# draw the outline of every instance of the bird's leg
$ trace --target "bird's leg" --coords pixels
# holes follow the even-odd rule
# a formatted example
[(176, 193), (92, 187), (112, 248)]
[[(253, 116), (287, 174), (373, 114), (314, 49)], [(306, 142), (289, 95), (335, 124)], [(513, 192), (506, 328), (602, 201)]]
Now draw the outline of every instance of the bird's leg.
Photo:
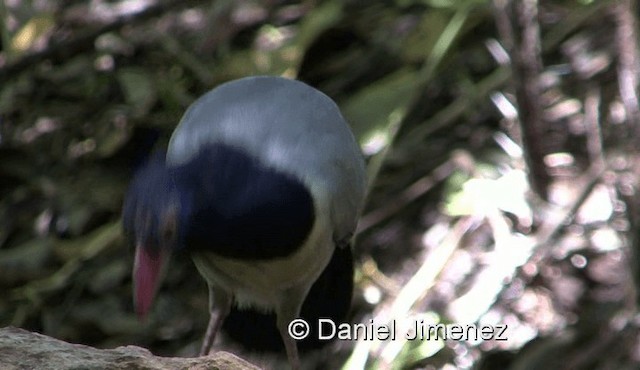
[[(276, 310), (276, 323), (284, 344), (290, 366), (294, 370), (299, 370), (301, 367), (296, 341), (290, 336), (288, 329), (290, 322), (299, 317), (302, 304), (309, 290), (309, 287), (301, 286), (297, 286), (289, 289), (285, 292), (283, 302)], [(313, 325), (313, 323), (308, 324)]]
[(231, 308), (232, 300), (233, 300), (231, 295), (221, 290), (210, 287), (209, 297), (210, 303), (210, 318), (199, 355), (200, 356), (208, 355), (210, 351), (216, 336), (222, 324), (229, 313)]
[(301, 366), (298, 354), (297, 345), (294, 339), (289, 335), (288, 331), (289, 319), (281, 320), (279, 317), (277, 320), (277, 325), (285, 347), (289, 364), (293, 370), (299, 370)]

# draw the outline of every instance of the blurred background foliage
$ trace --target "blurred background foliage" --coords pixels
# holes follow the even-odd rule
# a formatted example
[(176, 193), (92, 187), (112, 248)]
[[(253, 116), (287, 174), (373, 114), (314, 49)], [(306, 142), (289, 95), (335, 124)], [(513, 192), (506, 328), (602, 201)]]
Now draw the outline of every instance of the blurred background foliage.
[[(310, 368), (381, 369), (634, 369), (640, 366), (637, 297), (637, 157), (640, 135), (636, 93), (638, 73), (635, 2), (607, 0), (395, 0), (375, 1), (197, 0), (175, 1), (147, 0), (1, 0), (0, 9), (0, 325), (21, 327), (69, 341), (105, 348), (135, 343), (162, 355), (194, 356), (207, 323), (207, 289), (186, 256), (178, 256), (161, 290), (154, 312), (146, 322), (137, 321), (130, 302), (132, 253), (122, 238), (119, 218), (123, 195), (133, 170), (154, 148), (163, 147), (184, 110), (197, 96), (225, 81), (257, 73), (302, 79), (336, 99), (352, 126), (368, 160), (370, 192), (355, 250), (358, 264), (351, 321), (452, 323), (507, 326), (506, 340), (341, 341), (307, 359)], [(278, 368), (278, 356), (248, 354), (224, 341), (221, 346), (263, 365)], [(542, 167), (543, 191), (531, 186), (526, 164)], [(534, 11), (533, 22), (525, 25), (517, 10)], [(537, 137), (522, 136), (536, 116)], [(533, 60), (513, 58), (522, 50), (533, 52)], [(533, 85), (534, 95), (519, 94)], [(527, 76), (527, 65), (540, 67)], [(533, 106), (523, 116), (523, 103)]]

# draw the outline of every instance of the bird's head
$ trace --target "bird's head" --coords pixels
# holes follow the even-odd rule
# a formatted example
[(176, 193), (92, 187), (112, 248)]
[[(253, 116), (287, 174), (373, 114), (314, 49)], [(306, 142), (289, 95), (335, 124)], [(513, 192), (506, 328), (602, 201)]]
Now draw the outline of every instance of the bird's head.
[(173, 171), (166, 166), (164, 153), (151, 156), (149, 161), (138, 170), (126, 194), (123, 209), (123, 228), (128, 241), (135, 246), (135, 260), (133, 273), (135, 309), (138, 315), (143, 318), (150, 309), (157, 289), (163, 276), (164, 270), (173, 251), (181, 249), (183, 245), (184, 228), (186, 224), (187, 212), (189, 201), (177, 186), (174, 180)]

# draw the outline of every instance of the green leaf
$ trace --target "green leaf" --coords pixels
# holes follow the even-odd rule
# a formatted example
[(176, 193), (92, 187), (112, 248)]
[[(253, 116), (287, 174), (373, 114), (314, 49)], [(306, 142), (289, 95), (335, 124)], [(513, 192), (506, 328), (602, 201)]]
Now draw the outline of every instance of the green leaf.
[(35, 43), (50, 32), (55, 25), (55, 23), (52, 15), (44, 13), (33, 17), (20, 28), (11, 39), (10, 50), (14, 53), (20, 54), (32, 49)]
[(397, 121), (398, 115), (404, 116), (405, 111), (417, 86), (416, 71), (408, 69), (403, 69), (362, 89), (342, 105), (342, 110), (347, 120), (351, 124), (355, 134), (362, 146), (375, 145), (370, 141), (379, 139), (386, 140), (390, 139), (389, 130), (390, 123)]
[(129, 68), (121, 68), (117, 73), (117, 78), (123, 91), (127, 104), (131, 106), (133, 115), (139, 117), (148, 113), (157, 99), (157, 91), (150, 75), (142, 68), (133, 67)]

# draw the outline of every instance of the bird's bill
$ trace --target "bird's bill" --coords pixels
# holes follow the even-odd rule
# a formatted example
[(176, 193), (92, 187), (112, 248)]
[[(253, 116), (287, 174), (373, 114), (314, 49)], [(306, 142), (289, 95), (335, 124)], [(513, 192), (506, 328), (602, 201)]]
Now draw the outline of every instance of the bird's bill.
[(134, 304), (137, 315), (141, 319), (145, 317), (150, 310), (157, 290), (163, 275), (164, 269), (168, 262), (168, 252), (161, 250), (151, 250), (139, 244), (136, 248), (133, 273), (134, 293)]

